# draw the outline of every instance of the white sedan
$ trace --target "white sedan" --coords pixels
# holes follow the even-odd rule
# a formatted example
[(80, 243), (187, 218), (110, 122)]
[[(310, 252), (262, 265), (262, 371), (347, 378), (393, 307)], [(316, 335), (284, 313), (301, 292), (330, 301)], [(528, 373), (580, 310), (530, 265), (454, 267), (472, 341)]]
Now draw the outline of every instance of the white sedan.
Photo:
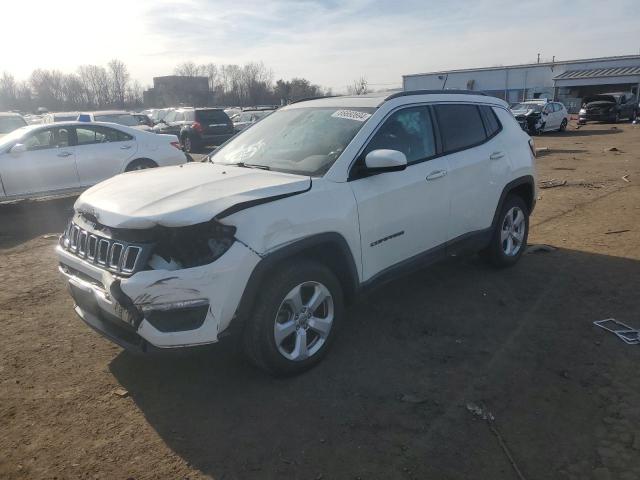
[(62, 122), (51, 125), (33, 125), (20, 128), (0, 139), (0, 202), (73, 194), (119, 173), (153, 167), (184, 164), (188, 159), (180, 147), (177, 137), (173, 135), (161, 135), (111, 123)]

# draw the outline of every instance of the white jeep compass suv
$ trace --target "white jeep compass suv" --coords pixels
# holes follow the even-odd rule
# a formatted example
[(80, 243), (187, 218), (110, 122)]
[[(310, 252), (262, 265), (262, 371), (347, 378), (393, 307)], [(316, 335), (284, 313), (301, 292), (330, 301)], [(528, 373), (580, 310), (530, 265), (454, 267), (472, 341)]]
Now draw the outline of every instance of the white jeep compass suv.
[(57, 248), (61, 273), (67, 278), (77, 314), (90, 326), (125, 348), (145, 351), (210, 344), (235, 330), (252, 362), (275, 375), (298, 373), (316, 364), (327, 351), (344, 316), (344, 309), (363, 289), (462, 251), (480, 251), (497, 267), (516, 264), (526, 246), (530, 214), (535, 204), (534, 155), (529, 136), (522, 131), (503, 100), (463, 91), (410, 91), (389, 95), (326, 98), (304, 101), (282, 108), (234, 138), (210, 155), (209, 161), (122, 174), (88, 189), (75, 203), (75, 213)]

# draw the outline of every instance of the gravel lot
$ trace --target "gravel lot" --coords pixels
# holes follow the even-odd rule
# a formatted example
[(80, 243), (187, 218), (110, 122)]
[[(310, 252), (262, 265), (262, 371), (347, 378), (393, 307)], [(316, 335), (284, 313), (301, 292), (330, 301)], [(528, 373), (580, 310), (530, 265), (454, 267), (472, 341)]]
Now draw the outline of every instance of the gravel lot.
[[(640, 126), (592, 124), (582, 128), (536, 138), (537, 147), (549, 147), (538, 159), (539, 182), (567, 183), (540, 191), (529, 242), (556, 246), (556, 251), (527, 254), (516, 268), (496, 272), (476, 258), (457, 258), (386, 286), (353, 306), (330, 355), (315, 370), (293, 379), (275, 380), (248, 365), (230, 340), (209, 350), (162, 357), (136, 357), (121, 351), (84, 326), (72, 311), (72, 303), (56, 270), (53, 246), (68, 217), (73, 200), (0, 207), (0, 321), (3, 328), (0, 351), (0, 478), (267, 479), (518, 479), (497, 435), (526, 479), (640, 479), (640, 378), (637, 374), (640, 347), (627, 345), (591, 323), (611, 316), (640, 328)], [(467, 411), (471, 402), (496, 416), (491, 425)]]

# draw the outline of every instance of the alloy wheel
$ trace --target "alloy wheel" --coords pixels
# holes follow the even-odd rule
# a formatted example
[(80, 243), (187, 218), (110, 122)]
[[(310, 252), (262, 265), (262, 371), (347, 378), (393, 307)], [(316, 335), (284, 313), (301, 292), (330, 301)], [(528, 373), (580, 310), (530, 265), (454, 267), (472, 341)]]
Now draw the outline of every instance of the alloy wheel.
[(298, 285), (289, 292), (281, 303), (277, 312), (274, 325), (274, 339), (279, 353), (287, 359), (293, 361), (302, 361), (316, 354), (325, 343), (333, 326), (334, 314), (334, 304), (332, 295), (326, 286), (318, 282), (308, 281)]
[(523, 242), (525, 234), (526, 224), (524, 212), (518, 207), (512, 207), (507, 213), (502, 222), (501, 235), (500, 239), (502, 248), (505, 255), (511, 257), (517, 256), (523, 246)]

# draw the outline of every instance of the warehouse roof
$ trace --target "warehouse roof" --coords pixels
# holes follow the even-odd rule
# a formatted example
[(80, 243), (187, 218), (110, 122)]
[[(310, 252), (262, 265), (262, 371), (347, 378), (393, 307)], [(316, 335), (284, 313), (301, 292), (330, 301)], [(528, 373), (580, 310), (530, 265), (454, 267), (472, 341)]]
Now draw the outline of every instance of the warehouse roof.
[(600, 68), (595, 69), (577, 70), (570, 70), (564, 72), (553, 78), (555, 80), (584, 79), (597, 78), (640, 75), (640, 66), (634, 66), (630, 67)]
[(522, 64), (503, 66), (484, 67), (476, 68), (470, 68), (451, 70), (438, 71), (422, 73), (408, 74), (402, 76), (407, 77), (429, 75), (448, 74), (457, 73), (496, 70), (515, 69), (531, 67), (552, 66), (561, 65), (576, 64), (592, 62), (601, 62), (625, 60), (640, 60), (640, 55), (628, 55), (582, 59), (566, 60), (556, 60), (552, 62), (546, 62)]

